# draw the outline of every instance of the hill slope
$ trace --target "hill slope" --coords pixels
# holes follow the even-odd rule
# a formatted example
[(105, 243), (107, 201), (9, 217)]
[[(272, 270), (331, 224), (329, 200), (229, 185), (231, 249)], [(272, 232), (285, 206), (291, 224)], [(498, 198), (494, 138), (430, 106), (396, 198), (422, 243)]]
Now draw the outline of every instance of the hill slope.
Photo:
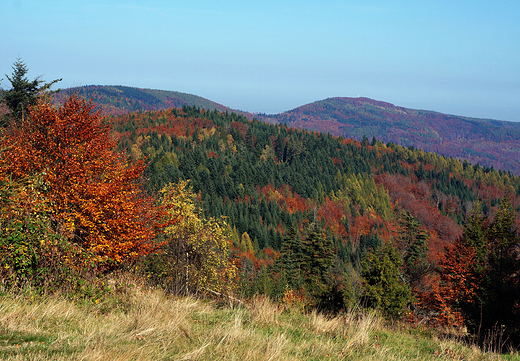
[(474, 346), (468, 346), (429, 331), (409, 330), (385, 325), (381, 319), (371, 314), (350, 313), (332, 318), (316, 313), (307, 314), (295, 312), (270, 302), (264, 297), (256, 297), (249, 307), (227, 307), (198, 299), (177, 297), (141, 286), (133, 286), (128, 283), (117, 283), (117, 292), (91, 303), (81, 302), (75, 303), (65, 298), (54, 297), (4, 296), (0, 299), (0, 318), (2, 325), (0, 356), (1, 360), (67, 360), (94, 359), (135, 360), (240, 360), (244, 361), (265, 360), (396, 360), (437, 360), (441, 359), (464, 360), (518, 360), (518, 353), (512, 356), (486, 352), (493, 344), (482, 350)]
[(60, 102), (66, 97), (71, 94), (76, 94), (85, 98), (92, 99), (102, 110), (103, 114), (109, 114), (118, 115), (136, 111), (161, 110), (165, 109), (182, 107), (184, 105), (195, 106), (209, 110), (232, 111), (231, 109), (217, 103), (195, 95), (172, 91), (149, 89), (145, 89), (122, 86), (103, 86), (92, 85), (65, 89), (57, 94), (57, 101)]
[(249, 119), (255, 118), (270, 123), (285, 123), (290, 126), (360, 140), (365, 136), (369, 139), (373, 137), (386, 143), (391, 142), (407, 147), (412, 146), (444, 155), (498, 169), (511, 171), (516, 174), (520, 174), (520, 123), (508, 122), (442, 114), (437, 112), (404, 108), (388, 103), (365, 98), (330, 98), (312, 103), (275, 115), (254, 115), (250, 113), (234, 110), (206, 99), (194, 95), (170, 91), (143, 89), (120, 86), (87, 86), (67, 89), (57, 94), (58, 101), (73, 92), (87, 98), (91, 98), (103, 109), (103, 113), (118, 115), (134, 111), (161, 110), (173, 107), (194, 106), (208, 110), (228, 111), (243, 115)]
[(496, 206), (500, 197), (512, 192), (515, 208), (520, 205), (520, 199), (516, 199), (520, 185), (518, 177), (417, 150), (408, 149), (394, 144), (386, 145), (379, 140), (373, 144), (288, 128), (283, 125), (271, 125), (256, 121), (251, 122), (241, 116), (185, 107), (181, 109), (130, 114), (109, 118), (120, 138), (120, 148), (129, 150), (134, 160), (146, 156), (150, 164), (146, 170), (150, 192), (159, 190), (167, 183), (189, 178), (194, 189), (199, 195), (208, 214), (215, 217), (226, 216), (230, 225), (235, 226), (238, 237), (246, 231), (256, 249), (273, 248), (280, 251), (283, 235), (295, 224), (303, 224), (314, 217), (324, 222), (323, 226), (337, 239), (339, 248), (354, 258), (373, 242), (390, 239), (401, 209), (410, 212), (431, 233), (430, 248), (441, 250), (444, 244), (457, 238), (461, 231), (460, 226), (475, 200), (481, 199), (486, 213)]
[(374, 137), (385, 142), (392, 142), (405, 146), (411, 146), (480, 164), (514, 172), (520, 175), (520, 123), (508, 122), (449, 115), (431, 111), (409, 109), (366, 98), (328, 98), (276, 115), (263, 117), (264, 120), (282, 122), (290, 126), (329, 133), (361, 140), (363, 136)]

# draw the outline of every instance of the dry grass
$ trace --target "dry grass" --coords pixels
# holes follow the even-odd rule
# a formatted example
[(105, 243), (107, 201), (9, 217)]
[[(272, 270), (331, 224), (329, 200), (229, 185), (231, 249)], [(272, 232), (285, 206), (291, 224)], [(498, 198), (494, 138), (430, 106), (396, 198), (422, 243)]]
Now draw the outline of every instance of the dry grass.
[(258, 295), (253, 298), (251, 304), (250, 313), (251, 321), (255, 323), (264, 324), (271, 324), (275, 325), (278, 324), (278, 317), (282, 314), (283, 308), (279, 305), (273, 302), (267, 297), (262, 295)]
[[(411, 331), (388, 328), (375, 313), (352, 312), (336, 317), (328, 317), (315, 312), (308, 314), (284, 312), (282, 308), (263, 297), (253, 299), (249, 308), (241, 307), (218, 307), (217, 303), (189, 298), (176, 298), (146, 287), (126, 285), (99, 302), (78, 303), (57, 297), (32, 298), (10, 295), (0, 298), (0, 359), (13, 360), (241, 360), (389, 360), (443, 359), (448, 360), (487, 360), (500, 358), (495, 354), (485, 354), (476, 348), (466, 347), (459, 343)], [(501, 359), (519, 359), (517, 354)]]

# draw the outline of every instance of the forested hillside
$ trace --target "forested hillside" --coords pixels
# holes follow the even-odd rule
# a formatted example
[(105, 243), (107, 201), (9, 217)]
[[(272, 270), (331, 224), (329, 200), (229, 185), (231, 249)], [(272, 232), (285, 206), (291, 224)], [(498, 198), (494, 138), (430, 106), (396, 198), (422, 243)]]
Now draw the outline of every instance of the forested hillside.
[(72, 93), (86, 99), (92, 99), (95, 103), (97, 108), (101, 110), (103, 114), (113, 114), (117, 115), (137, 111), (160, 110), (175, 107), (181, 107), (184, 105), (196, 106), (210, 110), (216, 109), (222, 111), (230, 110), (229, 108), (198, 96), (179, 92), (150, 89), (145, 89), (123, 86), (100, 86), (92, 85), (65, 89), (57, 93), (55, 97), (55, 102), (60, 103), (67, 99)]
[[(520, 185), (519, 178), (509, 173), (479, 166), (415, 149), (382, 142), (375, 139), (358, 141), (290, 128), (284, 125), (270, 125), (236, 115), (185, 107), (181, 109), (127, 115), (109, 118), (119, 135), (121, 149), (128, 149), (135, 160), (146, 156), (149, 162), (147, 170), (150, 191), (159, 190), (165, 183), (189, 178), (195, 191), (199, 193), (206, 210), (211, 216), (227, 215), (239, 233), (247, 232), (259, 250), (269, 246), (279, 249), (281, 245), (281, 235), (294, 224), (313, 217), (326, 219), (332, 235), (342, 239), (366, 237), (383, 240), (391, 234), (392, 222), (402, 209), (408, 211), (424, 225), (433, 236), (432, 242), (448, 242), (454, 240), (460, 233), (462, 223), (477, 199), (482, 200), (484, 213), (489, 214), (503, 195), (512, 194), (515, 209), (520, 204), (516, 198)], [(366, 227), (366, 223), (376, 219), (371, 227)]]
[[(294, 291), (289, 298), (303, 297), (299, 290), (305, 290), (319, 307), (337, 310), (364, 294), (364, 302), (383, 308), (390, 316), (402, 317), (406, 303), (414, 299), (426, 310), (440, 309), (430, 321), (457, 324), (464, 322), (458, 307), (452, 307), (445, 287), (461, 287), (459, 280), (443, 281), (442, 271), (456, 265), (464, 278), (469, 278), (472, 253), (459, 259), (447, 256), (447, 250), (461, 248), (460, 240), (468, 237), (467, 219), (487, 220), (480, 223), (482, 235), (498, 226), (494, 220), (507, 219), (501, 232), (513, 232), (519, 224), (520, 198), (520, 178), (511, 174), (416, 149), (364, 138), (360, 141), (250, 120), (241, 116), (185, 106), (181, 109), (131, 114), (109, 118), (120, 140), (120, 149), (127, 149), (133, 159), (148, 159), (146, 173), (148, 190), (152, 194), (170, 182), (188, 179), (207, 217), (224, 217), (229, 227), (243, 292), (249, 294), (264, 293), (276, 298), (287, 297), (287, 286)], [(394, 265), (396, 274), (404, 272), (406, 287), (395, 277), (394, 295), (385, 301), (381, 296), (390, 292), (378, 283), (381, 276), (370, 279), (373, 267), (390, 267), (377, 264), (376, 259)], [(450, 290), (450, 295), (473, 295), (474, 288)], [(507, 254), (514, 255), (513, 248), (508, 248)], [(422, 321), (431, 317), (421, 314)], [(373, 280), (375, 289), (368, 287)]]
[(136, 111), (163, 110), (173, 107), (196, 106), (204, 109), (234, 112), (245, 116), (249, 119), (257, 118), (268, 123), (284, 123), (291, 127), (329, 133), (333, 135), (360, 140), (365, 136), (370, 139), (374, 137), (386, 143), (390, 142), (407, 147), (412, 146), (428, 151), (495, 168), (520, 174), (520, 123), (516, 123), (443, 114), (431, 111), (410, 109), (366, 98), (330, 98), (309, 104), (276, 115), (255, 114), (231, 109), (206, 99), (194, 95), (170, 91), (143, 89), (121, 86), (86, 86), (62, 90), (56, 97), (57, 102), (63, 101), (69, 95), (73, 93), (87, 99), (92, 99), (104, 114), (118, 115)]
[(290, 111), (270, 116), (260, 116), (262, 120), (282, 122), (294, 127), (329, 133), (359, 140), (364, 136), (377, 138), (385, 142), (392, 142), (405, 146), (410, 146), (476, 163), (504, 170), (510, 170), (516, 174), (520, 174), (520, 123), (471, 118), (461, 116), (449, 115), (431, 111), (410, 109), (396, 106), (392, 104), (365, 98), (330, 98), (299, 107)]

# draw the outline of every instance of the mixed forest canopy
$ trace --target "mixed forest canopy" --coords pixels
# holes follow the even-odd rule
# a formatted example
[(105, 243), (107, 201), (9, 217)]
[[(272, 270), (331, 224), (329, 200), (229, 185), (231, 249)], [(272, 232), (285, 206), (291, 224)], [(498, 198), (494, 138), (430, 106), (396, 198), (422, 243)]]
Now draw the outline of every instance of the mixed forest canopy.
[[(16, 90), (15, 84), (1, 95), (4, 107), (0, 160), (0, 276), (3, 289), (15, 289), (31, 285), (42, 292), (69, 290), (92, 296), (92, 284), (103, 284), (103, 276), (115, 271), (134, 270), (150, 284), (176, 294), (227, 295), (247, 299), (259, 293), (294, 307), (338, 313), (354, 305), (377, 309), (387, 317), (421, 325), (459, 327), (465, 325), (476, 337), (495, 332), (495, 325), (504, 325), (507, 338), (516, 346), (520, 341), (520, 234), (520, 177), (508, 172), (372, 138), (352, 139), (253, 120), (237, 114), (192, 106), (103, 117), (93, 102), (72, 94), (57, 105), (50, 102), (46, 92), (32, 94), (29, 102), (20, 97), (23, 113), (6, 101)], [(17, 63), (14, 70), (25, 75), (24, 63)]]
[(360, 237), (372, 235), (384, 240), (391, 236), (389, 224), (401, 211), (409, 211), (432, 235), (431, 242), (450, 242), (459, 236), (465, 219), (477, 200), (482, 202), (484, 215), (491, 214), (503, 196), (512, 196), (515, 209), (519, 207), (518, 200), (519, 178), (509, 173), (490, 169), (416, 149), (412, 147), (406, 148), (391, 143), (385, 144), (375, 139), (358, 141), (256, 121), (251, 121), (241, 116), (191, 107), (158, 112), (138, 113), (108, 118), (120, 140), (119, 147), (127, 150), (134, 159), (147, 158), (149, 162), (145, 172), (148, 179), (147, 187), (150, 193), (156, 191), (169, 182), (189, 179), (193, 188), (199, 195), (206, 211), (213, 216), (226, 215), (240, 234), (247, 231), (259, 249), (269, 246), (280, 248), (280, 238), (275, 235), (306, 219), (326, 219), (331, 233), (344, 239), (355, 233), (358, 242)]
[[(147, 159), (147, 189), (152, 195), (169, 182), (189, 180), (205, 214), (210, 217), (226, 217), (237, 263), (239, 278), (249, 293), (261, 292), (280, 299), (287, 289), (306, 291), (316, 307), (338, 310), (356, 299), (383, 310), (392, 317), (403, 317), (410, 302), (421, 306), (422, 312), (415, 316), (422, 321), (455, 325), (465, 323), (478, 324), (475, 308), (486, 306), (487, 327), (497, 315), (483, 292), (490, 289), (490, 259), (496, 239), (492, 230), (497, 227), (514, 239), (505, 253), (518, 260), (518, 233), (520, 202), (520, 178), (511, 174), (409, 147), (364, 138), (360, 141), (251, 120), (239, 115), (185, 106), (179, 109), (107, 117), (120, 141), (119, 148), (128, 150), (132, 159)], [(480, 241), (469, 247), (484, 260), (479, 269), (460, 269), (460, 255), (452, 249), (463, 239), (470, 237), (467, 222), (472, 216), (484, 220), (480, 224)], [(508, 276), (513, 289), (507, 291), (512, 302), (505, 308), (512, 312), (518, 296), (518, 277), (514, 274), (516, 260)], [(471, 274), (476, 280), (464, 290), (453, 290), (460, 278), (469, 279)], [(470, 306), (457, 304), (461, 292), (475, 303)], [(497, 225), (497, 218), (508, 218), (505, 224)], [(393, 278), (381, 274), (382, 270), (393, 272)], [(462, 307), (473, 310), (471, 316), (463, 312)], [(473, 264), (470, 257), (461, 264)]]
[(211, 110), (225, 111), (230, 109), (224, 106), (198, 96), (179, 92), (150, 89), (145, 89), (123, 86), (98, 86), (92, 85), (65, 89), (57, 93), (54, 99), (55, 103), (59, 103), (63, 101), (73, 94), (86, 99), (92, 99), (96, 107), (104, 114), (109, 114), (118, 115), (130, 112), (141, 111), (159, 110), (171, 108), (178, 108), (187, 104)]
[(407, 147), (412, 146), (428, 151), (450, 156), (475, 163), (520, 174), (520, 123), (443, 114), (431, 111), (410, 109), (367, 98), (341, 98), (337, 97), (314, 102), (280, 114), (260, 117), (261, 120), (282, 122), (294, 127), (325, 132), (359, 140), (364, 136), (375, 137), (385, 142), (393, 142)]
[(367, 98), (330, 98), (312, 103), (278, 114), (270, 115), (249, 113), (232, 109), (197, 96), (177, 92), (135, 88), (120, 86), (86, 86), (62, 90), (56, 96), (56, 100), (62, 100), (72, 93), (88, 99), (93, 99), (104, 114), (119, 115), (134, 111), (163, 110), (171, 107), (179, 108), (184, 105), (195, 106), (208, 110), (215, 110), (233, 112), (245, 116), (251, 120), (255, 118), (268, 123), (283, 123), (293, 127), (332, 134), (361, 141), (364, 135), (370, 139), (375, 138), (386, 143), (392, 142), (406, 147), (411, 146), (462, 160), (467, 160), (471, 163), (511, 172), (520, 176), (520, 123), (474, 118), (444, 114), (432, 111), (410, 109)]

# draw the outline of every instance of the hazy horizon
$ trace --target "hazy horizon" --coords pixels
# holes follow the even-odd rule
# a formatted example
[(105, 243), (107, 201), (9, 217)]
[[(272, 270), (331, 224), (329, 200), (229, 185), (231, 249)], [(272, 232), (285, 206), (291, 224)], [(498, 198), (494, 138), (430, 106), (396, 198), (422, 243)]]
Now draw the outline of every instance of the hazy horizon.
[(393, 1), (326, 1), (246, 2), (233, 1), (211, 2), (202, 0), (186, 2), (157, 0), (144, 3), (133, 0), (94, 1), (90, 2), (65, 1), (5, 0), (0, 6), (0, 42), (3, 52), (0, 61), (1, 87), (9, 88), (4, 74), (11, 74), (13, 62), (19, 57), (27, 63), (30, 79), (39, 76), (48, 81), (63, 77), (60, 88), (95, 84), (124, 86), (175, 91), (197, 95), (234, 109), (260, 113), (275, 114), (330, 97), (366, 97), (408, 108), (430, 110), (453, 115), (520, 122), (520, 45), (520, 24), (516, 18), (520, 10), (520, 3), (511, 1), (482, 2), (458, 1), (423, 2), (399, 0)]

